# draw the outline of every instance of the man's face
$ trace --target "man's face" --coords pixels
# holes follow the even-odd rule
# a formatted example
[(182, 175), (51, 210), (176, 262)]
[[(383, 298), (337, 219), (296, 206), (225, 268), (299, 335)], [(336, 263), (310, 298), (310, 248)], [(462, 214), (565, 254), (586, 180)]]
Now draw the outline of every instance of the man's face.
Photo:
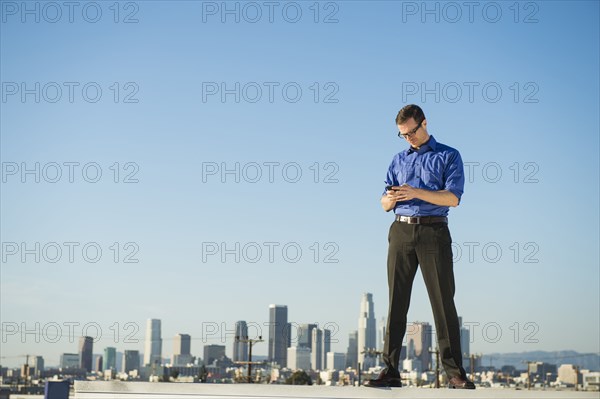
[(426, 129), (427, 121), (423, 120), (421, 124), (417, 123), (414, 118), (410, 118), (405, 122), (401, 124), (397, 125), (400, 133), (403, 138), (413, 147), (419, 147), (426, 142), (429, 138), (429, 136)]

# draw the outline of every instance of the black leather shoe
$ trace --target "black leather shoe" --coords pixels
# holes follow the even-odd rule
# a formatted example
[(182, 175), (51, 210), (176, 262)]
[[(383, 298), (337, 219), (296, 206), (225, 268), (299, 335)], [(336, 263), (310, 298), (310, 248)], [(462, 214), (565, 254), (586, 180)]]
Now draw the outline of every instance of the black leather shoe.
[(450, 379), (448, 384), (448, 388), (453, 389), (476, 389), (474, 383), (465, 378), (458, 376), (459, 377), (454, 377)]
[(396, 387), (402, 387), (401, 379), (398, 373), (396, 371), (395, 373), (390, 371), (386, 368), (379, 374), (378, 378), (374, 379), (370, 379), (365, 382), (364, 386), (369, 387), (377, 388)]

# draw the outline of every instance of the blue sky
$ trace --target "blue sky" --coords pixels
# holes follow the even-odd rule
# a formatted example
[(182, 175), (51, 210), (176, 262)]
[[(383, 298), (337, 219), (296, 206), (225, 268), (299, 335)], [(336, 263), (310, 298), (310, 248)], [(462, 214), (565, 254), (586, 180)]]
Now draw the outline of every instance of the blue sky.
[[(599, 5), (597, 1), (478, 2), (472, 12), (459, 2), (427, 2), (428, 14), (420, 1), (277, 2), (269, 22), (269, 9), (262, 3), (227, 2), (239, 15), (223, 13), (222, 2), (178, 1), (120, 2), (118, 17), (112, 2), (97, 2), (101, 14), (87, 2), (77, 3), (69, 23), (69, 11), (38, 3), (39, 23), (22, 9), (22, 3), (2, 1), (1, 52), (2, 251), (0, 308), (4, 331), (1, 355), (42, 354), (49, 365), (57, 364), (60, 353), (78, 350), (67, 338), (67, 323), (77, 323), (76, 337), (85, 324), (97, 323), (103, 331), (94, 352), (111, 345), (121, 349), (144, 349), (141, 343), (122, 342), (127, 321), (140, 326), (135, 338), (143, 340), (146, 318), (162, 319), (165, 355), (171, 353), (171, 337), (178, 332), (193, 335), (192, 352), (201, 356), (203, 343), (221, 343), (220, 335), (206, 334), (215, 324), (223, 334), (238, 320), (266, 323), (269, 303), (288, 304), (290, 322), (317, 322), (335, 329), (333, 350), (345, 353), (348, 333), (356, 328), (362, 292), (373, 292), (378, 321), (387, 313), (386, 242), (391, 216), (380, 209), (379, 197), (389, 162), (407, 144), (396, 136), (395, 115), (405, 103), (421, 104), (427, 116), (429, 131), (439, 141), (457, 148), (470, 171), (461, 205), (449, 213), (455, 255), (456, 303), (460, 315), (475, 328), (471, 351), (480, 353), (570, 349), (598, 353), (599, 325)], [(408, 319), (434, 322), (421, 275), (416, 277)], [(97, 262), (86, 260), (80, 249), (87, 243), (103, 250)], [(11, 244), (24, 242), (30, 250), (40, 243), (40, 263)], [(61, 326), (64, 337), (56, 342), (48, 336), (53, 322)], [(21, 172), (40, 163), (40, 183)], [(35, 329), (40, 333), (7, 335), (6, 328)], [(89, 181), (100, 170), (100, 181), (91, 184), (81, 176), (85, 164)], [(240, 261), (232, 253), (221, 258), (221, 249), (235, 249), (238, 242)], [(65, 242), (77, 242), (72, 263)], [(68, 182), (69, 162), (75, 162), (73, 181)], [(51, 184), (58, 163), (62, 176)], [(6, 358), (4, 364), (19, 364), (20, 358)], [(92, 103), (98, 86), (103, 95)], [(254, 350), (266, 355), (266, 344)], [(123, 261), (128, 253), (137, 263)], [(23, 87), (34, 92), (21, 97)], [(231, 91), (222, 100), (222, 87)]]

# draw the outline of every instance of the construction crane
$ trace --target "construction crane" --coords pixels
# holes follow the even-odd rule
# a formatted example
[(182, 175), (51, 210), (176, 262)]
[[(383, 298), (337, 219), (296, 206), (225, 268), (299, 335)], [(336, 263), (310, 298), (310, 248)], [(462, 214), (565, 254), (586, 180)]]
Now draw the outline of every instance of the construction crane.
[(0, 356), (0, 359), (11, 358), (20, 358), (25, 357), (26, 359), (25, 365), (29, 366), (29, 357), (33, 357), (35, 355), (25, 354), (24, 355), (8, 356)]
[(34, 356), (29, 354), (24, 354), (26, 355), (6, 356), (0, 356), (0, 359), (16, 358), (20, 358), (25, 357), (26, 359), (24, 366), (24, 372), (22, 376), (25, 382), (25, 386), (29, 385), (28, 384), (29, 368), (29, 358)]

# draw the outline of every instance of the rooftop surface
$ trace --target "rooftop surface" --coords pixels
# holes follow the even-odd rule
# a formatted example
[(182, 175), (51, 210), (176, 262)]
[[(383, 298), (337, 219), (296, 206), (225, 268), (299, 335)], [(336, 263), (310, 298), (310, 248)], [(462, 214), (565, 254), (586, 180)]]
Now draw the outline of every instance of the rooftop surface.
[(378, 389), (363, 387), (307, 386), (252, 384), (207, 384), (173, 383), (129, 382), (112, 381), (108, 382), (94, 381), (76, 381), (75, 386), (75, 399), (139, 399), (143, 398), (162, 399), (192, 399), (199, 398), (225, 399), (229, 398), (242, 399), (265, 399), (284, 398), (288, 399), (321, 398), (337, 399), (342, 398), (478, 398), (486, 399), (491, 398), (554, 398), (558, 399), (575, 398), (599, 398), (600, 394), (596, 392), (522, 390), (481, 388), (474, 390), (453, 390), (446, 388), (437, 389), (417, 388), (408, 387), (404, 388)]

